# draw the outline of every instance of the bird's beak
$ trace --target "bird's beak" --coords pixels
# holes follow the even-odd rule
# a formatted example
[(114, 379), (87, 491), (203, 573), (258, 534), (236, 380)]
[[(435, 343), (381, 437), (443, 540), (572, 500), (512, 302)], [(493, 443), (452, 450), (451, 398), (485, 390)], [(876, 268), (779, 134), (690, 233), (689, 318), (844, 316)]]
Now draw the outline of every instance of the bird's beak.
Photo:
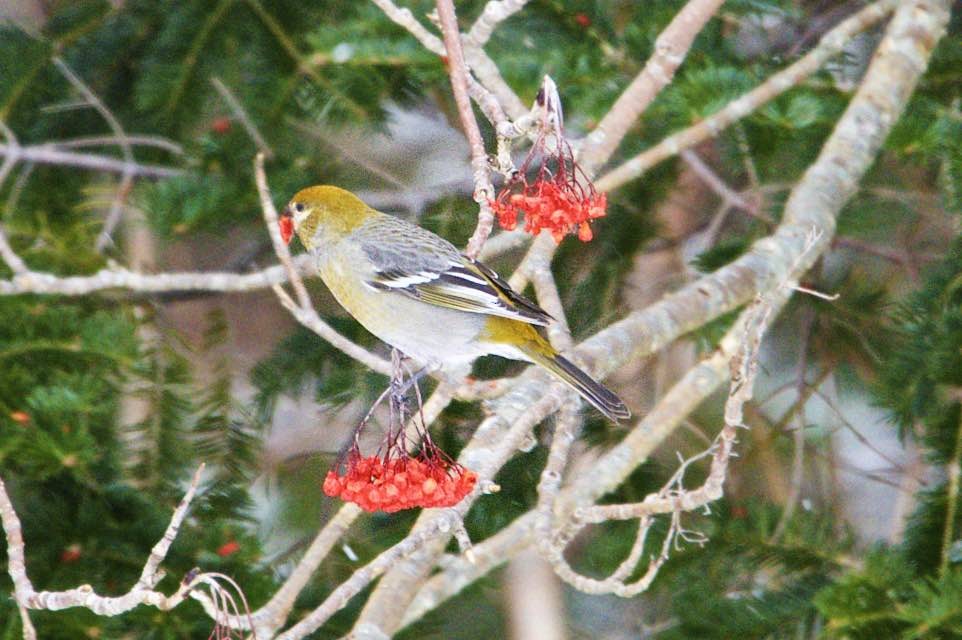
[(286, 207), (280, 212), (279, 223), (279, 229), (280, 235), (285, 244), (289, 244), (292, 238), (294, 231), (294, 221), (292, 213), (288, 207)]

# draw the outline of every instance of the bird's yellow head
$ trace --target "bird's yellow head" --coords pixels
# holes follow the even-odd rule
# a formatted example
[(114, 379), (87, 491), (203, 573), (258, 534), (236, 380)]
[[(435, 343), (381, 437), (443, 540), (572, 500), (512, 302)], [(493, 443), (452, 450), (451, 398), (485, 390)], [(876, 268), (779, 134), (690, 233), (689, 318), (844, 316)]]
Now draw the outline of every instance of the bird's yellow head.
[(289, 243), (295, 231), (307, 249), (314, 248), (319, 231), (325, 238), (336, 240), (350, 233), (370, 215), (371, 209), (355, 195), (343, 189), (328, 185), (320, 185), (303, 189), (296, 193), (281, 213), (280, 222), (281, 237)]

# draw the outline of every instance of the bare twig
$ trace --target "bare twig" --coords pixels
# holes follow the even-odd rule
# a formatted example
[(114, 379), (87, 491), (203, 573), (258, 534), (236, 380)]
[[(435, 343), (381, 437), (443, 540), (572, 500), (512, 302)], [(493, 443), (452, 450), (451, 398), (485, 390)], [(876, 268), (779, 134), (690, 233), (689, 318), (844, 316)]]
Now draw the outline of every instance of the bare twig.
[(468, 64), (481, 84), (496, 97), (511, 118), (521, 118), (528, 110), (522, 101), (501, 75), (497, 66), (482, 48), (472, 46), (465, 44), (465, 56)]
[(270, 146), (260, 132), (240, 102), (230, 89), (218, 78), (218, 77), (214, 76), (210, 78), (210, 82), (247, 133), (254, 142), (260, 152), (263, 153), (268, 160), (273, 159), (274, 153)]
[(0, 130), (7, 142), (7, 147), (9, 151), (5, 156), (2, 164), (0, 164), (0, 188), (20, 158), (21, 149), (18, 139), (12, 130), (0, 119)]
[(834, 242), (834, 246), (847, 248), (872, 255), (894, 262), (904, 268), (910, 279), (917, 281), (920, 277), (917, 262), (926, 260), (935, 256), (915, 255), (905, 247), (889, 247), (873, 243), (857, 238), (845, 236), (838, 236)]
[(131, 167), (125, 161), (110, 157), (91, 154), (69, 152), (47, 144), (17, 147), (8, 144), (0, 146), (0, 154), (6, 158), (13, 157), (15, 162), (19, 162), (69, 166), (104, 172), (123, 173), (129, 169), (134, 176), (139, 176), (155, 178), (167, 178), (178, 177), (184, 174), (183, 170), (164, 166), (136, 163)]
[(549, 565), (533, 551), (528, 550), (513, 557), (506, 568), (503, 581), (506, 628), (508, 633), (503, 637), (530, 640), (563, 640), (571, 636), (568, 629), (570, 614), (566, 609), (566, 595), (562, 585)]
[(388, 18), (411, 33), (425, 48), (440, 56), (446, 55), (445, 45), (438, 37), (428, 31), (413, 15), (409, 9), (397, 7), (392, 0), (371, 0), (374, 4), (380, 8)]
[(461, 37), (452, 0), (437, 0), (436, 4), (447, 55), (450, 80), (461, 123), (469, 144), (475, 185), (474, 198), (479, 206), (478, 222), (474, 233), (468, 243), (465, 254), (472, 259), (477, 257), (493, 227), (494, 215), (489, 203), (494, 196), (494, 189), (491, 182), (490, 171), (483, 139), (474, 114), (468, 92), (468, 74), (461, 45)]
[[(298, 304), (294, 306), (288, 297), (279, 294), (282, 304), (295, 315), (296, 319), (334, 346), (378, 373), (390, 375), (392, 370), (389, 362), (373, 354), (346, 338), (321, 319), (314, 308), (306, 288), (295, 267), (288, 248), (280, 236), (277, 212), (272, 200), (264, 168), (264, 155), (258, 152), (254, 162), (255, 176), (263, 215), (276, 255), (284, 268), (295, 292)], [(275, 285), (275, 293), (282, 291), (279, 285)]]
[(684, 150), (680, 155), (693, 171), (720, 197), (726, 205), (739, 208), (751, 216), (760, 220), (770, 227), (776, 223), (766, 214), (759, 210), (757, 203), (745, 199), (742, 194), (733, 189), (719, 176), (692, 150)]
[[(47, 143), (51, 146), (65, 149), (104, 146), (116, 146), (122, 144), (121, 138), (111, 135), (94, 135), (54, 141)], [(179, 144), (164, 137), (139, 134), (127, 134), (125, 138), (127, 143), (133, 146), (155, 147), (179, 156), (184, 155), (184, 148)]]
[(37, 640), (36, 631), (29, 616), (29, 612), (26, 607), (18, 603), (17, 605), (20, 616), (23, 635), (24, 640)]
[(31, 163), (26, 163), (20, 171), (9, 192), (4, 207), (4, 211), (0, 214), (0, 218), (5, 218), (9, 219), (19, 202), (19, 200), (35, 166)]
[(538, 482), (538, 502), (534, 511), (535, 517), (534, 531), (539, 541), (539, 548), (547, 550), (551, 544), (551, 538), (554, 528), (555, 510), (562, 483), (562, 476), (569, 459), (571, 449), (581, 430), (582, 421), (574, 403), (569, 402), (559, 411), (546, 463)]
[(844, 429), (848, 431), (855, 437), (859, 444), (879, 457), (904, 476), (908, 476), (917, 485), (923, 487), (928, 484), (925, 478), (914, 471), (909, 467), (902, 464), (877, 446), (847, 419), (839, 406), (825, 393), (819, 389), (807, 384), (807, 388), (811, 391), (811, 395), (819, 399), (826, 405), (839, 421)]
[(556, 320), (547, 327), (548, 337), (554, 347), (561, 351), (565, 351), (572, 346), (572, 340), (567, 320), (555, 279), (551, 271), (551, 266), (548, 260), (542, 258), (542, 254), (534, 254), (527, 264), (528, 271), (539, 303)]
[(962, 419), (956, 427), (956, 439), (951, 460), (946, 463), (946, 470), (948, 477), (946, 489), (946, 508), (940, 556), (939, 570), (940, 576), (945, 577), (950, 568), (953, 546), (957, 544), (958, 534), (956, 530), (956, 516), (959, 510), (960, 486), (962, 486)]
[[(480, 47), (472, 46), (470, 42), (465, 42), (464, 52), (467, 62), (478, 78), (478, 82), (494, 95), (511, 117), (518, 118), (527, 112), (527, 108), (504, 80), (495, 64)], [(392, 21), (406, 29), (427, 49), (440, 56), (447, 55), (444, 43), (436, 36), (428, 31), (413, 15), (408, 8), (400, 8), (391, 0), (372, 0)]]
[(266, 604), (255, 612), (244, 615), (224, 613), (212, 598), (201, 598), (191, 594), (202, 603), (208, 614), (226, 628), (255, 632), (256, 636), (262, 638), (271, 638), (285, 623), (294, 605), (296, 599), (320, 564), (362, 511), (353, 504), (343, 506), (332, 519), (328, 521), (315, 538), (294, 569), (282, 585)]
[(528, 251), (516, 268), (513, 274), (507, 280), (513, 289), (520, 291), (524, 290), (529, 282), (532, 269), (532, 265), (550, 263), (559, 246), (547, 231), (542, 231), (533, 241), (529, 247)]
[(175, 511), (163, 536), (154, 547), (143, 568), (140, 578), (126, 594), (114, 597), (101, 596), (95, 593), (90, 585), (82, 585), (76, 588), (57, 592), (35, 591), (26, 573), (23, 540), (20, 521), (6, 492), (5, 486), (0, 479), (0, 516), (6, 536), (8, 553), (8, 570), (15, 587), (15, 598), (19, 605), (28, 609), (47, 610), (52, 611), (75, 607), (84, 607), (98, 615), (113, 616), (121, 614), (141, 605), (149, 605), (167, 611), (181, 603), (192, 586), (183, 584), (171, 597), (153, 590), (164, 574), (159, 568), (178, 532), (197, 489), (204, 466), (200, 465), (186, 493)]
[(465, 40), (475, 47), (484, 47), (498, 25), (522, 9), (529, 0), (489, 0), (479, 16), (466, 35)]
[[(0, 257), (17, 276), (28, 273), (29, 269), (25, 263), (14, 251), (9, 243), (7, 238), (2, 228), (0, 228)], [(0, 281), (0, 286), (2, 286), (2, 281)]]
[(510, 231), (503, 231), (489, 238), (478, 257), (482, 261), (489, 261), (505, 253), (524, 246), (532, 237), (521, 229), (517, 229)]
[[(121, 289), (141, 293), (158, 293), (183, 291), (244, 292), (266, 288), (288, 281), (288, 276), (284, 266), (276, 265), (259, 271), (245, 274), (229, 272), (176, 272), (152, 274), (140, 273), (117, 267), (108, 267), (88, 276), (59, 276), (45, 272), (27, 271), (18, 274), (11, 280), (0, 280), (0, 296), (31, 294), (81, 296), (104, 290)], [(300, 255), (293, 260), (299, 274), (310, 275), (314, 273), (313, 261), (309, 255)]]
[(793, 290), (821, 299), (828, 301), (832, 301), (837, 300), (840, 296), (840, 294), (827, 294), (805, 286), (799, 285), (795, 285)]
[(59, 56), (53, 56), (52, 62), (73, 87), (80, 92), (88, 104), (96, 110), (103, 118), (117, 139), (126, 165), (101, 231), (94, 247), (101, 253), (112, 241), (110, 236), (116, 226), (120, 221), (124, 205), (133, 185), (136, 163), (128, 136), (119, 121), (87, 84), (80, 79)]
[[(9, 242), (1, 225), (0, 227), (0, 257), (15, 274), (22, 274), (28, 272), (29, 270), (25, 263), (14, 251)], [(0, 169), (0, 189), (2, 189), (3, 184), (16, 162), (16, 155), (11, 155), (6, 158)], [(0, 131), (7, 140), (8, 144), (15, 148), (19, 148), (19, 143), (13, 131), (9, 129), (3, 121), (0, 121)]]

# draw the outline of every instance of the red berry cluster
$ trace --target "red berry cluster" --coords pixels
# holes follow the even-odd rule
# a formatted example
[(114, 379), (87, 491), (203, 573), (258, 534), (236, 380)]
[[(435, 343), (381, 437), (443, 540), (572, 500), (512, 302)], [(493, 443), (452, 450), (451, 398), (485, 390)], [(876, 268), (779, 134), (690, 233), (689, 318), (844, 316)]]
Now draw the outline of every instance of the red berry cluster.
[[(558, 244), (569, 233), (577, 233), (580, 240), (588, 243), (593, 237), (590, 221), (606, 215), (607, 199), (605, 194), (597, 192), (588, 177), (575, 161), (573, 150), (565, 137), (560, 121), (560, 106), (555, 120), (546, 117), (539, 134), (523, 162), (490, 204), (502, 227), (508, 230), (516, 228), (519, 214), (524, 214), (524, 230), (534, 235), (548, 229)], [(546, 99), (539, 92), (538, 103), (544, 105)]]
[(331, 497), (339, 497), (346, 502), (353, 502), (368, 512), (381, 511), (389, 513), (411, 508), (446, 507), (455, 505), (473, 490), (477, 480), (475, 473), (444, 457), (433, 455), (423, 455), (419, 457), (389, 457), (384, 460), (378, 456), (362, 457), (357, 450), (352, 448), (348, 453), (345, 475), (339, 475), (336, 468), (329, 471), (323, 484), (324, 493)]
[(554, 180), (539, 179), (532, 184), (522, 183), (520, 192), (514, 192), (511, 185), (506, 186), (491, 205), (502, 227), (508, 230), (516, 228), (519, 213), (524, 213), (524, 231), (536, 235), (543, 229), (548, 229), (558, 244), (565, 235), (577, 229), (578, 238), (585, 243), (594, 237), (588, 221), (605, 216), (606, 210), (606, 195), (590, 189), (586, 191), (571, 188)]

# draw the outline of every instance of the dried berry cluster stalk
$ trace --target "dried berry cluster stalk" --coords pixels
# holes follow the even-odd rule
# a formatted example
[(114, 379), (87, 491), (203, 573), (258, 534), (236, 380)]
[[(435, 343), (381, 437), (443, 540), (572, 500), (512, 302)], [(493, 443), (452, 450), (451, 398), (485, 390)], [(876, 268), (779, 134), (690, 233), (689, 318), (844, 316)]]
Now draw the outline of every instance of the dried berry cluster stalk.
[[(607, 204), (606, 195), (597, 191), (588, 177), (576, 162), (570, 145), (565, 137), (558, 103), (556, 112), (550, 107), (545, 109), (546, 116), (542, 121), (538, 136), (521, 166), (506, 183), (490, 205), (503, 229), (512, 230), (516, 228), (519, 215), (524, 214), (524, 230), (534, 235), (548, 229), (558, 244), (569, 233), (575, 233), (585, 243), (593, 238), (590, 221), (605, 216)], [(539, 93), (538, 105), (545, 105), (544, 93)], [(532, 171), (533, 164), (537, 164), (537, 171)]]

